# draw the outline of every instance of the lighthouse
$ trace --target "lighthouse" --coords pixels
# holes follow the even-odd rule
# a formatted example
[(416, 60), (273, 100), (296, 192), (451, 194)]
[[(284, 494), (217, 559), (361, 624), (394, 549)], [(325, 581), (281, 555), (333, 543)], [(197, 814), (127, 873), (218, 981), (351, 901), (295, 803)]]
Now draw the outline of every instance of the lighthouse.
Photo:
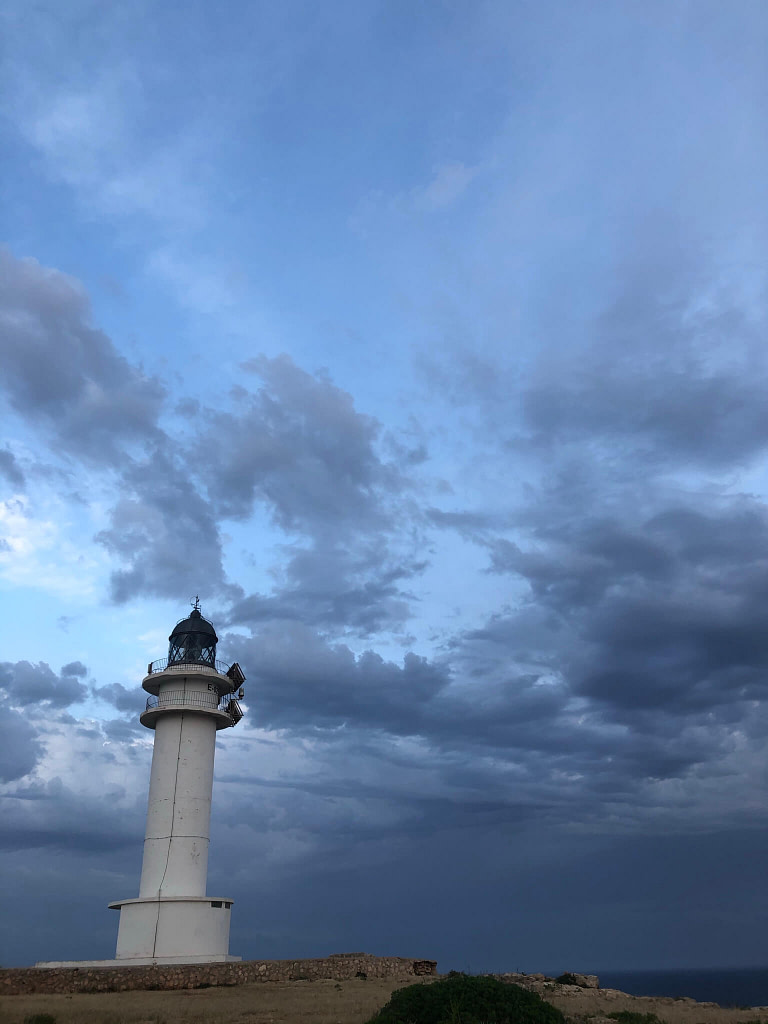
[(116, 961), (125, 964), (220, 962), (239, 960), (228, 953), (232, 898), (206, 895), (211, 805), (216, 734), (219, 730), (235, 726), (243, 716), (237, 697), (243, 697), (244, 674), (237, 663), (227, 666), (216, 660), (217, 636), (213, 625), (202, 616), (197, 598), (189, 616), (177, 623), (169, 637), (168, 658), (151, 663), (141, 685), (149, 695), (139, 721), (154, 732), (154, 741), (139, 897), (110, 903), (109, 907), (120, 911)]

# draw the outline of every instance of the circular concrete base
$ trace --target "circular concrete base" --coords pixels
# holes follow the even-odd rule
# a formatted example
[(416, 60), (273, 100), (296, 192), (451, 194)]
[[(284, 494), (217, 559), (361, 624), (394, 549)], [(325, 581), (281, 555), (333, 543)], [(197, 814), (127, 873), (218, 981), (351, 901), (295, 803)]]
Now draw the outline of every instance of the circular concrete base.
[(228, 948), (232, 899), (205, 897), (180, 897), (142, 898), (119, 901), (109, 905), (111, 909), (120, 909), (120, 916), (116, 957), (117, 964), (161, 963), (226, 962), (229, 958)]

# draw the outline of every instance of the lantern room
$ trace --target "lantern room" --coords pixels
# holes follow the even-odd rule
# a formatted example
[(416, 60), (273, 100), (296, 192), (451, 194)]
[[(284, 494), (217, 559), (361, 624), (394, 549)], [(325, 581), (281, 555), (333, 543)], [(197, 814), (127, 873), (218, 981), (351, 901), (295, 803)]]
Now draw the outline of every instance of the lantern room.
[(213, 625), (202, 617), (199, 607), (199, 600), (196, 599), (194, 608), (188, 617), (177, 623), (169, 637), (168, 667), (179, 664), (200, 663), (215, 667), (217, 637)]

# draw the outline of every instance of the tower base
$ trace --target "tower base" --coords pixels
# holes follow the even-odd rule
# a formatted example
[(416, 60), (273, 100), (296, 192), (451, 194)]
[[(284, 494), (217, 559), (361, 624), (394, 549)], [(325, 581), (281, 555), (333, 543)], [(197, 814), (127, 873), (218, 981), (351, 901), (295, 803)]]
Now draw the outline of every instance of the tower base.
[(137, 966), (203, 964), (211, 963), (242, 962), (242, 957), (230, 955), (194, 957), (189, 956), (183, 957), (129, 958), (106, 960), (76, 961), (60, 961), (38, 962), (33, 967), (42, 969), (61, 968), (108, 968)]
[(215, 898), (207, 897), (164, 897), (130, 899), (109, 904), (110, 908), (121, 910), (117, 946), (115, 965), (135, 965), (159, 963), (201, 963), (226, 962), (240, 958), (230, 957), (228, 951), (232, 899)]

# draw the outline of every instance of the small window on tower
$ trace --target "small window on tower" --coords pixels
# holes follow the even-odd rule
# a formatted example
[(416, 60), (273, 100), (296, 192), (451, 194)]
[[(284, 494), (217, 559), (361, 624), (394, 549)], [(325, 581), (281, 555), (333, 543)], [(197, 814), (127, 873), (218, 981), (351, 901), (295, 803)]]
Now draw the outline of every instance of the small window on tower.
[(222, 901), (211, 901), (211, 907), (214, 908), (222, 908)]

